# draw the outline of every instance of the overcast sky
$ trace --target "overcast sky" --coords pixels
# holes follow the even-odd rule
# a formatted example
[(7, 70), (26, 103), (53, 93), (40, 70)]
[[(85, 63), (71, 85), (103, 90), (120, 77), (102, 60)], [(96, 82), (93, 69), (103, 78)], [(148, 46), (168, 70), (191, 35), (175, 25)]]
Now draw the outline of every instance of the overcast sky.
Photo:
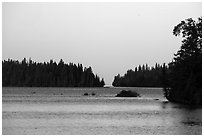
[(72, 62), (75, 63), (80, 63), (86, 67), (91, 66), (94, 73), (105, 79), (105, 83), (109, 85), (112, 83), (114, 76), (119, 73), (122, 75), (129, 69), (133, 69), (140, 64), (148, 64), (152, 67), (156, 62), (161, 64), (170, 62), (173, 58), (173, 54), (177, 52), (181, 45), (181, 38), (173, 36), (172, 31), (175, 25), (188, 18), (196, 19), (202, 15), (202, 3), (166, 3), (168, 2), (162, 3), (117, 3), (112, 3), (2, 3), (2, 31), (2, 59), (7, 60), (9, 58), (19, 60), (21, 60), (25, 57), (33, 60), (39, 62), (49, 61), (51, 59), (58, 62), (61, 58), (66, 63)]

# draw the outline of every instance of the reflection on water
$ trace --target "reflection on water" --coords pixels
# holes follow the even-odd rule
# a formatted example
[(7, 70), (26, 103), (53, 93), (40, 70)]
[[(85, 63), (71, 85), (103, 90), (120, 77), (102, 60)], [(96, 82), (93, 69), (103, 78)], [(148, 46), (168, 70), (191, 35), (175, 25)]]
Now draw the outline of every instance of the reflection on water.
[[(162, 94), (162, 89), (156, 88), (126, 88), (138, 92), (143, 97), (139, 98), (127, 98), (113, 97), (123, 88), (3, 88), (2, 106), (3, 128), (3, 134), (202, 134), (202, 108), (190, 109), (184, 105), (180, 105), (172, 103), (168, 103)], [(83, 92), (90, 92), (90, 93), (94, 92), (97, 96), (83, 96)], [(31, 93), (35, 92), (35, 94)]]

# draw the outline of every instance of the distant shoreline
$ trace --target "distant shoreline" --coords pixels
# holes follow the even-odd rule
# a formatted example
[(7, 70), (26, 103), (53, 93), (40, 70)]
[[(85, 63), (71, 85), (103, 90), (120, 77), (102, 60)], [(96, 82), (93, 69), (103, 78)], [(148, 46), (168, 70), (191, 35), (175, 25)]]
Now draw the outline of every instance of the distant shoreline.
[(149, 88), (147, 89), (151, 88), (149, 89), (154, 88), (163, 88), (161, 87), (113, 87), (115, 86), (109, 87), (33, 87), (35, 86), (31, 87), (25, 86), (24, 87), (20, 86), (2, 86), (2, 88)]

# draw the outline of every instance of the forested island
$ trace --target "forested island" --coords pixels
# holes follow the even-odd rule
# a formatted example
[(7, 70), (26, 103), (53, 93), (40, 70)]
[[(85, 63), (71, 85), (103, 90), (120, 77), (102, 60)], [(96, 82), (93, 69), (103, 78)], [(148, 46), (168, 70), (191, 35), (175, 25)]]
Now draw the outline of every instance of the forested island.
[(7, 59), (9, 60), (5, 61), (7, 60), (2, 61), (2, 86), (6, 87), (10, 86), (15, 87), (103, 87), (105, 84), (104, 80), (100, 78), (97, 75), (93, 74), (92, 69), (91, 67), (86, 68), (83, 68), (82, 64), (78, 64), (78, 65), (71, 63), (67, 64), (66, 65), (62, 59), (57, 63), (52, 60), (49, 61), (51, 62), (37, 63), (35, 62), (30, 59), (27, 61), (25, 57), (20, 63), (18, 60)]
[(164, 66), (165, 68), (165, 64), (161, 65), (156, 63), (154, 67), (150, 67), (146, 64), (141, 66), (142, 65), (140, 65), (133, 70), (132, 69), (128, 70), (124, 76), (120, 76), (120, 74), (114, 77), (114, 81), (113, 81), (112, 85), (116, 87), (162, 87), (162, 75), (163, 77), (162, 72)]

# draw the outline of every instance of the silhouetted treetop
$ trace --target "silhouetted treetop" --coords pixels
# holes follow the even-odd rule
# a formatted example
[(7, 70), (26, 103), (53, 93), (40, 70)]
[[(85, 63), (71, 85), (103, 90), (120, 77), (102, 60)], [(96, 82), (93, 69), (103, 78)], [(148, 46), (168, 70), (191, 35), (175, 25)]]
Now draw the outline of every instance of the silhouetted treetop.
[(184, 20), (186, 21), (181, 21), (178, 25), (174, 27), (173, 32), (173, 33), (175, 36), (179, 36), (181, 34), (183, 39), (182, 40), (182, 45), (180, 50), (175, 55), (175, 61), (179, 59), (183, 60), (184, 59), (187, 57), (194, 55), (201, 54), (202, 52), (202, 17), (198, 18), (198, 21), (195, 21), (191, 18)]

